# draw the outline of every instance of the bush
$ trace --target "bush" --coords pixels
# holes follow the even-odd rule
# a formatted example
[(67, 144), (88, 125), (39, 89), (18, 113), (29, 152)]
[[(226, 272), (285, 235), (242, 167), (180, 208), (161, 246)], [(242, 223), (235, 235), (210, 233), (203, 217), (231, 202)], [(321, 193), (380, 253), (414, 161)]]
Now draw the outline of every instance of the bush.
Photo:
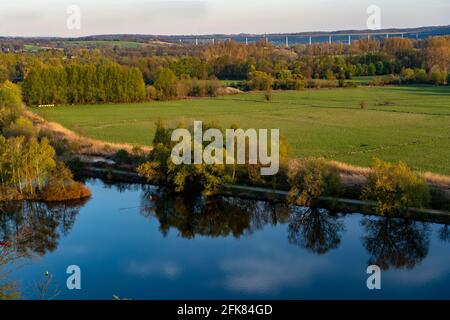
[(23, 117), (20, 117), (17, 119), (3, 130), (3, 133), (5, 137), (15, 137), (24, 136), (29, 139), (37, 136), (37, 132), (33, 125), (31, 121)]
[(90, 197), (91, 193), (89, 189), (81, 183), (77, 182), (73, 180), (73, 176), (70, 170), (63, 164), (59, 163), (55, 169), (51, 172), (43, 190), (41, 194), (41, 200), (51, 202), (55, 202), (84, 199)]
[(122, 150), (117, 151), (115, 155), (113, 156), (113, 160), (118, 164), (130, 164), (132, 163), (132, 159), (129, 153), (125, 150), (121, 149)]
[(444, 85), (447, 79), (447, 75), (445, 72), (437, 71), (433, 71), (435, 72), (431, 72), (429, 78), (430, 83), (437, 85)]
[(402, 68), (401, 76), (402, 82), (407, 83), (411, 83), (415, 82), (415, 73), (413, 69), (408, 68), (404, 68), (403, 70)]
[(360, 108), (362, 109), (366, 109), (368, 105), (369, 104), (365, 101), (361, 101), (360, 104)]
[(254, 71), (249, 74), (249, 85), (251, 89), (265, 91), (271, 89), (274, 81), (273, 77), (269, 74), (264, 72), (258, 71)]
[(339, 193), (341, 186), (341, 179), (337, 168), (333, 166), (323, 159), (312, 159), (312, 158), (291, 163), (288, 175), (288, 180), (291, 187), (287, 200), (291, 204), (303, 206), (314, 206), (318, 197), (323, 196), (337, 195)]
[(428, 81), (428, 76), (425, 70), (423, 69), (415, 69), (414, 71), (415, 75), (415, 79), (416, 83), (427, 83)]
[(272, 90), (267, 90), (266, 92), (265, 90), (264, 97), (264, 101), (269, 102), (271, 102), (273, 99), (273, 95)]
[(161, 98), (161, 93), (153, 86), (147, 86), (146, 91), (147, 100), (160, 100)]
[(354, 81), (346, 81), (344, 85), (344, 87), (349, 88), (357, 88), (358, 86), (358, 84)]
[(366, 184), (363, 189), (362, 195), (362, 199), (367, 200), (373, 200), (377, 202), (376, 210), (381, 215), (404, 213), (411, 207), (421, 208), (426, 207), (429, 203), (430, 198), (428, 186), (425, 181), (411, 170), (405, 163), (401, 162), (396, 164), (392, 164), (376, 159), (372, 167), (373, 171), (369, 176)]
[(401, 77), (398, 75), (391, 74), (384, 77), (383, 78), (383, 83), (389, 85), (400, 85), (401, 83)]

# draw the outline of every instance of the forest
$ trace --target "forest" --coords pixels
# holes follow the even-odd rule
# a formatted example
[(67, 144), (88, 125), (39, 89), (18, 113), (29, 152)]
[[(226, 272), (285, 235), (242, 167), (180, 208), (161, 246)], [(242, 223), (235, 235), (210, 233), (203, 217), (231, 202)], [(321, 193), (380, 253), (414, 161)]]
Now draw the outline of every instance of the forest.
[(297, 45), (289, 48), (279, 47), (263, 42), (246, 45), (233, 42), (224, 42), (213, 45), (162, 45), (158, 47), (99, 47), (95, 49), (68, 46), (61, 50), (51, 49), (34, 52), (0, 53), (0, 82), (8, 80), (22, 84), (24, 101), (29, 105), (52, 104), (73, 104), (123, 102), (135, 102), (151, 100), (162, 100), (195, 96), (215, 96), (221, 93), (219, 80), (233, 80), (228, 85), (243, 90), (300, 90), (306, 88), (357, 86), (353, 78), (363, 76), (376, 76), (373, 85), (424, 83), (444, 85), (450, 82), (450, 36), (443, 36), (420, 40), (389, 38), (378, 41), (369, 39), (356, 41), (349, 45), (340, 43), (304, 45)]

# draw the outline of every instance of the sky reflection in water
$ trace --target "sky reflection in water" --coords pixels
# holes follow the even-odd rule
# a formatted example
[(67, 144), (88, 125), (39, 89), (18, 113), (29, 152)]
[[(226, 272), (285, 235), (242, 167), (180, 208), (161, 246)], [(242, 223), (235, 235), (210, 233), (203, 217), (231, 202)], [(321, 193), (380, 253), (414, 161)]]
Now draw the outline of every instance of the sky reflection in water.
[[(133, 299), (232, 299), (247, 298), (290, 299), (357, 298), (368, 299), (391, 298), (450, 298), (450, 245), (449, 228), (443, 225), (352, 214), (345, 215), (324, 210), (300, 209), (290, 210), (280, 205), (274, 206), (267, 203), (234, 198), (204, 199), (168, 198), (148, 191), (137, 185), (117, 185), (109, 186), (98, 180), (88, 181), (94, 197), (86, 203), (50, 207), (40, 204), (19, 203), (1, 206), (4, 213), (0, 218), (0, 238), (13, 238), (19, 234), (18, 248), (20, 253), (30, 255), (7, 266), (12, 272), (0, 279), (0, 286), (13, 282), (24, 298), (37, 298), (36, 283), (41, 282), (47, 269), (54, 277), (52, 290), (58, 290), (57, 299), (112, 299), (113, 295)], [(382, 291), (369, 291), (366, 286), (366, 266), (377, 263), (382, 269)], [(73, 264), (81, 266), (82, 290), (69, 291), (66, 287), (66, 267)]]

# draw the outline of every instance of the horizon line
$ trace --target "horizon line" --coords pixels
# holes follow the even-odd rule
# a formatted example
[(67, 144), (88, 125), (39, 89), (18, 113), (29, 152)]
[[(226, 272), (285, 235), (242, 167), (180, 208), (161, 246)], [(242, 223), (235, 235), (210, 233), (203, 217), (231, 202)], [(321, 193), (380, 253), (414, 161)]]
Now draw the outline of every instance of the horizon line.
[(326, 30), (307, 31), (293, 32), (282, 32), (260, 33), (226, 33), (204, 34), (162, 34), (140, 33), (114, 33), (92, 34), (73, 36), (58, 36), (52, 35), (41, 36), (25, 35), (0, 35), (0, 38), (27, 39), (76, 39), (92, 37), (113, 36), (125, 36), (170, 37), (197, 37), (201, 38), (203, 37), (226, 36), (264, 36), (297, 35), (302, 35), (306, 36), (311, 35), (346, 33), (353, 32), (358, 32), (366, 34), (382, 33), (388, 31), (400, 31), (399, 34), (403, 30), (410, 30), (409, 32), (414, 33), (414, 29), (417, 33), (420, 29), (435, 28), (450, 28), (450, 24), (448, 25), (432, 25), (413, 27), (389, 27), (375, 30), (371, 29), (350, 29), (332, 30), (334, 31)]

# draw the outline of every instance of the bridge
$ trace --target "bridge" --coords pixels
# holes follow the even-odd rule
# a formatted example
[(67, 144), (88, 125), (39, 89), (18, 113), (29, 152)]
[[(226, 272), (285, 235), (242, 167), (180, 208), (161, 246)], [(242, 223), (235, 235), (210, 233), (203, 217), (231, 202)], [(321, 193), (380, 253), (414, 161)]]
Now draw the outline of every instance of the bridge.
[(380, 40), (384, 38), (391, 38), (396, 37), (413, 39), (418, 40), (423, 40), (433, 35), (429, 32), (411, 31), (388, 31), (386, 32), (373, 30), (375, 31), (371, 31), (344, 33), (340, 32), (328, 33), (323, 32), (307, 33), (278, 34), (262, 35), (248, 35), (244, 34), (227, 36), (221, 35), (199, 36), (179, 36), (181, 37), (169, 36), (166, 37), (162, 36), (158, 37), (159, 40), (184, 44), (193, 44), (197, 45), (221, 43), (231, 41), (248, 44), (259, 42), (261, 41), (275, 45), (288, 47), (301, 44), (310, 45), (320, 43), (338, 43), (351, 45), (353, 41), (365, 39), (371, 39)]

